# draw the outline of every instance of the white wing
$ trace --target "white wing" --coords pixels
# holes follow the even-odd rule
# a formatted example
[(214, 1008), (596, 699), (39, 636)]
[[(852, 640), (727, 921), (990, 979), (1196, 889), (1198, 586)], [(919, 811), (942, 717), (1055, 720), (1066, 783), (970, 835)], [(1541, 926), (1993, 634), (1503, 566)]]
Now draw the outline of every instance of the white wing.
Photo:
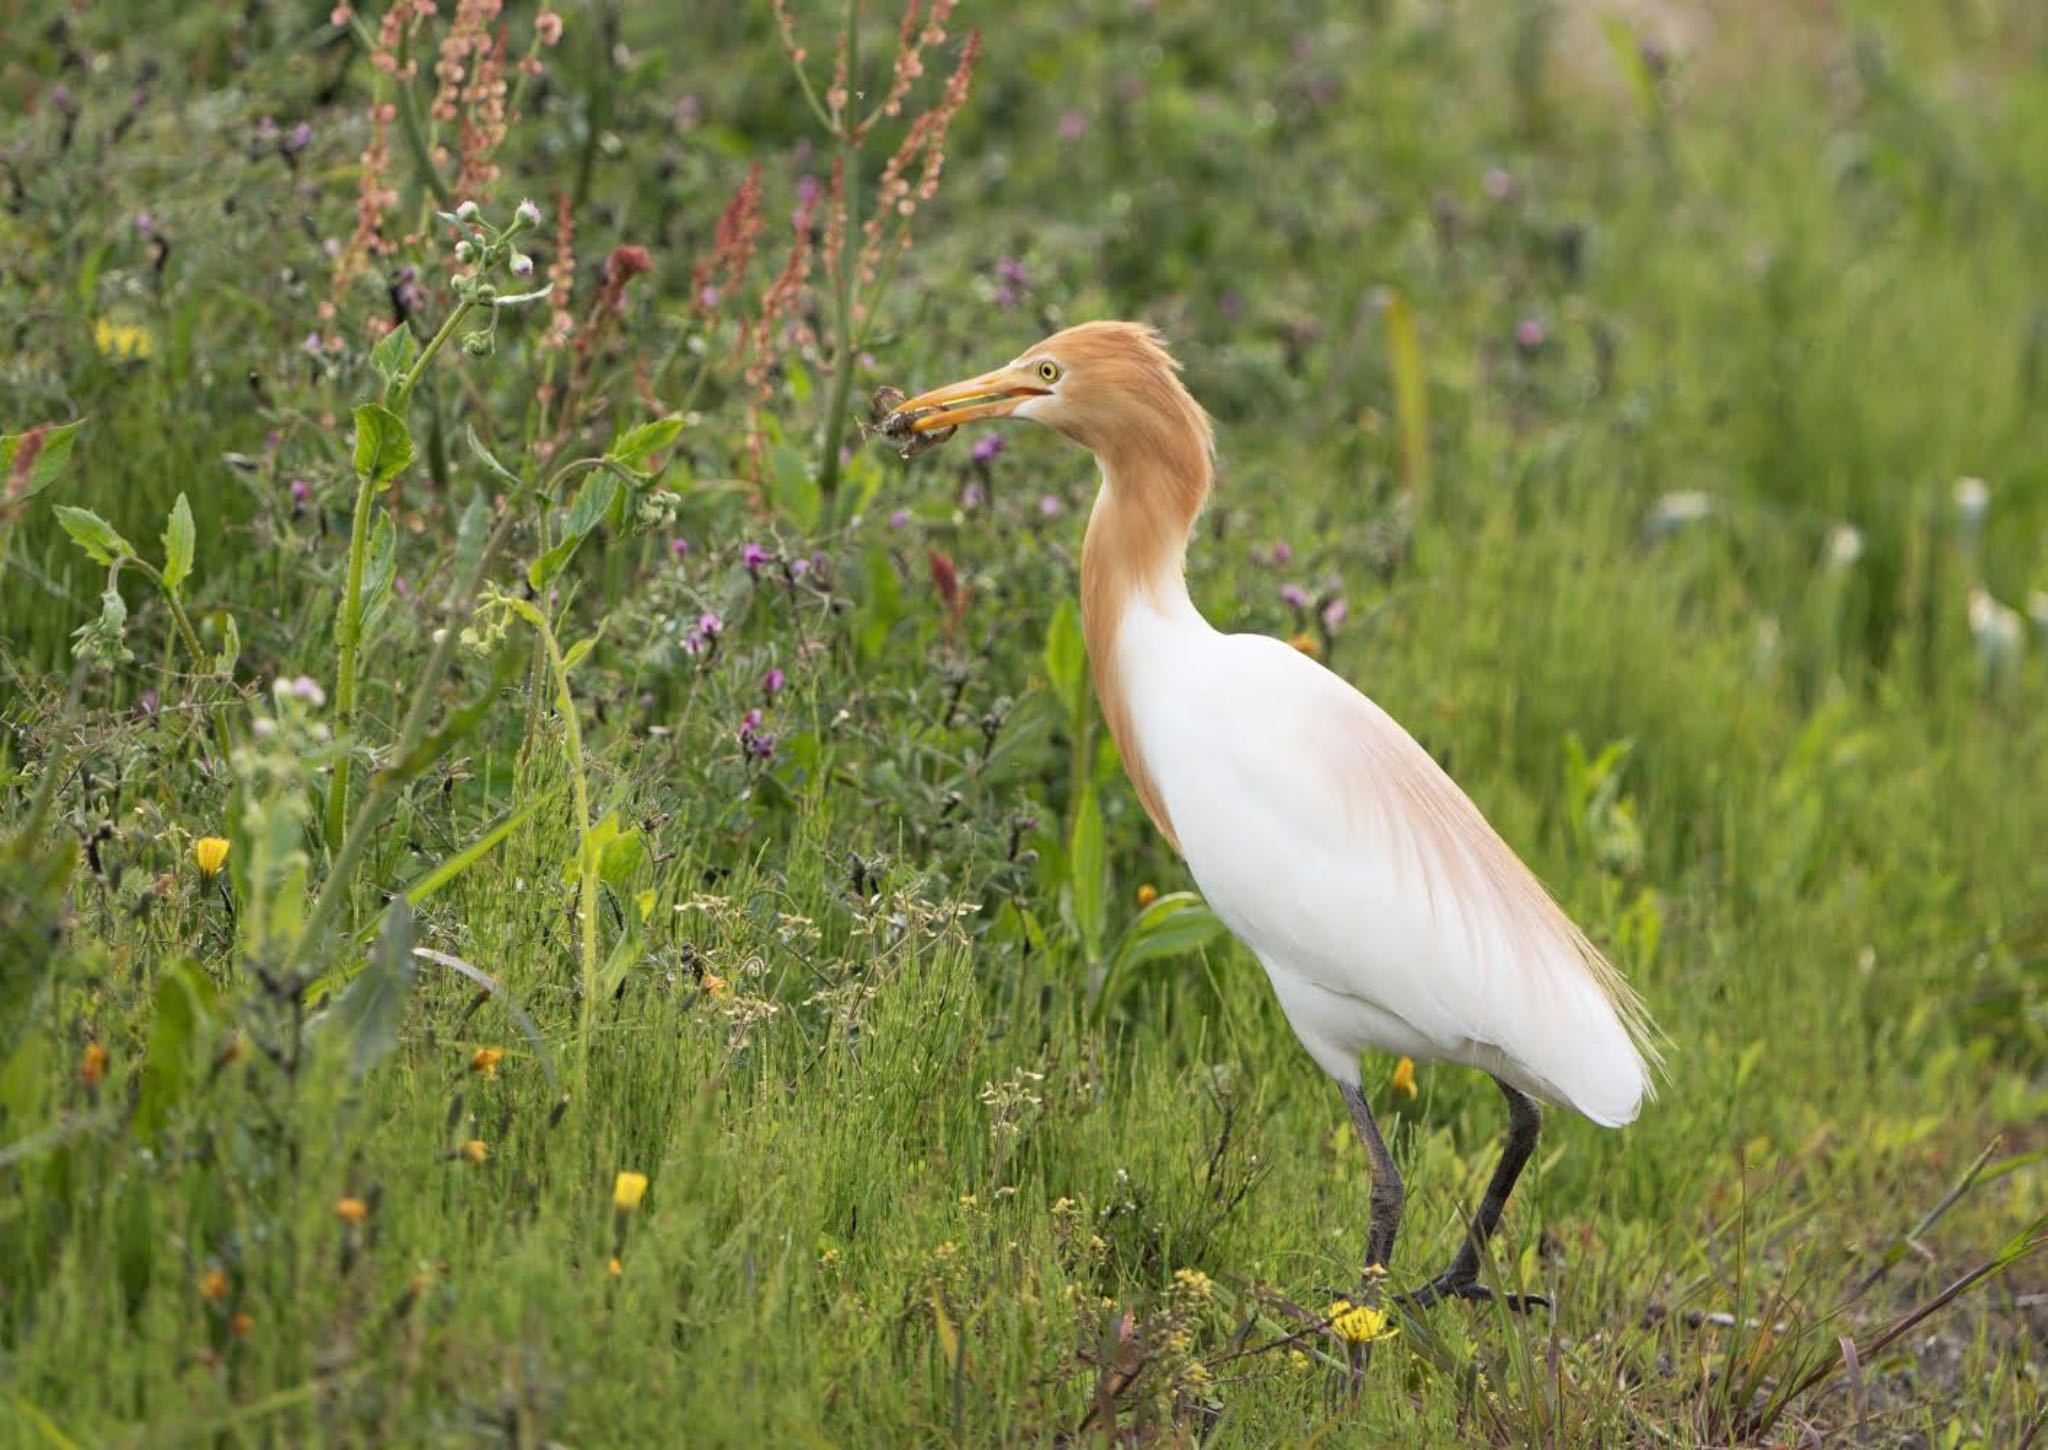
[(1138, 735), (1191, 869), (1214, 909), (1266, 964), (1297, 1032), (1328, 1069), (1355, 1078), (1357, 1051), (1373, 1045), (1471, 1063), (1609, 1126), (1632, 1121), (1650, 1086), (1653, 1029), (1631, 990), (1445, 772), (1395, 721), (1342, 679), (1275, 639), (1212, 634), (1195, 650), (1185, 635), (1134, 672), (1132, 695)]

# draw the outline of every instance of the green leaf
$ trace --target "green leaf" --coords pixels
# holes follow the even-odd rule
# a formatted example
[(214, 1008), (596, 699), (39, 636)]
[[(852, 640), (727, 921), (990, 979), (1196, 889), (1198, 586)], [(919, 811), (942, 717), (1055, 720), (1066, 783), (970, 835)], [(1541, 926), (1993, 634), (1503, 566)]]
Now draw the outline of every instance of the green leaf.
[(1430, 489), (1430, 451), (1427, 383), (1424, 353), (1413, 307), (1402, 296), (1393, 293), (1386, 304), (1385, 314), (1395, 397), (1396, 430), (1403, 487), (1422, 507), (1427, 505)]
[(186, 960), (162, 975), (158, 983), (134, 1120), (139, 1135), (150, 1139), (163, 1132), (199, 1077), (197, 1059), (205, 1024), (210, 1016), (214, 993), (210, 980), (198, 965)]
[(94, 561), (104, 565), (112, 565), (117, 558), (136, 557), (136, 551), (107, 521), (91, 510), (69, 506), (59, 505), (53, 510), (64, 530)]
[(1115, 955), (1113, 971), (1127, 969), (1152, 960), (1199, 950), (1223, 931), (1223, 924), (1194, 892), (1176, 892), (1161, 896), (1141, 911), (1126, 932)]
[(623, 831), (606, 842), (599, 857), (598, 874), (601, 880), (616, 893), (623, 895), (630, 886), (647, 855), (644, 837), (638, 829)]
[(373, 348), (370, 355), (371, 366), (382, 380), (387, 390), (396, 386), (412, 366), (418, 351), (417, 341), (408, 325), (400, 324), (387, 333)]
[(397, 545), (395, 525), (388, 511), (379, 509), (373, 526), (364, 565), (361, 623), (361, 640), (368, 641), (380, 625), (392, 599), (396, 580), (396, 553)]
[(355, 431), (353, 465), (358, 478), (369, 480), (380, 490), (386, 487), (411, 464), (415, 456), (414, 444), (409, 430), (402, 419), (378, 404), (363, 404), (354, 409)]
[(125, 627), (128, 616), (127, 607), (118, 589), (110, 586), (102, 594), (102, 611), (98, 617), (73, 632), (74, 653), (78, 658), (110, 665), (129, 662), (134, 656), (125, 643)]
[(151, 1283), (159, 1226), (150, 1180), (140, 1173), (127, 1175), (121, 1195), (115, 1256), (117, 1274), (123, 1297), (125, 1311), (131, 1318), (141, 1309)]
[(397, 1045), (397, 1036), (417, 970), (412, 952), (413, 915), (410, 903), (402, 896), (394, 898), (386, 912), (383, 926), (363, 970), (359, 972), (332, 1010), (333, 1029), (342, 1033), (350, 1046), (352, 1076), (358, 1081)]
[(823, 494), (804, 454), (788, 444), (776, 444), (769, 449), (772, 488), (778, 508), (801, 532), (810, 533), (818, 529), (822, 516)]
[(528, 570), (529, 584), (537, 590), (543, 588), (558, 575), (591, 531), (602, 521), (621, 485), (617, 477), (609, 472), (601, 472), (586, 480), (578, 491), (564, 522), (562, 535), (556, 544), (535, 560)]
[(61, 425), (44, 425), (39, 448), (29, 465), (26, 483), (17, 491), (13, 484), (14, 467), (20, 448), (33, 430), (18, 434), (0, 435), (0, 497), (19, 502), (40, 493), (59, 478), (68, 464), (77, 435), (85, 425), (85, 418)]
[(196, 544), (196, 529), (186, 494), (181, 491), (170, 514), (163, 540), (166, 560), (163, 576), (166, 587), (174, 591), (189, 576), (194, 560)]
[(472, 425), (465, 425), (466, 440), (472, 452), (490, 474), (509, 489), (516, 491), (524, 489), (524, 481), (508, 469), (482, 442)]
[(641, 424), (631, 429), (616, 440), (609, 451), (609, 456), (630, 466), (641, 467), (648, 456), (669, 447), (685, 426), (685, 420), (680, 417), (668, 417)]
[(1069, 877), (1074, 920), (1090, 960), (1097, 959), (1106, 921), (1106, 867), (1102, 819), (1093, 785), (1083, 785), (1076, 809), (1069, 845)]
[(859, 614), (857, 634), (860, 655), (865, 660), (872, 660), (882, 653), (892, 629), (903, 614), (900, 580), (887, 550), (879, 545), (870, 550), (866, 559), (866, 592)]
[(213, 668), (215, 673), (224, 676), (231, 676), (239, 659), (241, 645), (237, 623), (232, 613), (222, 612), (221, 617), (221, 647), (215, 657)]
[(1078, 725), (1085, 709), (1085, 683), (1086, 661), (1085, 645), (1077, 607), (1071, 595), (1062, 598), (1049, 627), (1044, 652), (1044, 662), (1049, 680), (1066, 710), (1070, 724)]

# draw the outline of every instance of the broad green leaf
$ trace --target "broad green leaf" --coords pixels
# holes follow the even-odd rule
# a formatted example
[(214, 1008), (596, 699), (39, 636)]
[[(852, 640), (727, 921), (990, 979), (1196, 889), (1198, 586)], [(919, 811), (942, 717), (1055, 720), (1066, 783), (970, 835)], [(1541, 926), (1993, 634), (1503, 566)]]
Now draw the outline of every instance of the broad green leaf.
[(196, 529), (186, 494), (181, 491), (173, 507), (162, 539), (165, 549), (164, 583), (174, 591), (190, 574), (194, 560), (196, 545)]
[(418, 351), (417, 341), (408, 325), (400, 324), (387, 333), (371, 350), (370, 361), (373, 369), (383, 381), (387, 389), (394, 387), (412, 366)]
[(1070, 836), (1069, 855), (1070, 890), (1075, 922), (1090, 959), (1098, 957), (1106, 919), (1106, 869), (1102, 820), (1095, 790), (1090, 784), (1082, 786)]
[(562, 534), (557, 543), (533, 562), (528, 571), (529, 584), (537, 590), (543, 588), (558, 575), (588, 535), (604, 518), (621, 486), (618, 477), (608, 472), (600, 472), (588, 478), (579, 489), (564, 521)]
[(1085, 709), (1085, 693), (1086, 651), (1078, 610), (1072, 596), (1062, 598), (1049, 627), (1044, 652), (1044, 661), (1049, 681), (1065, 708), (1070, 724), (1078, 724)]
[(669, 447), (685, 426), (685, 420), (679, 417), (669, 417), (641, 424), (629, 430), (614, 442), (609, 452), (611, 457), (633, 467), (640, 468), (648, 456)]
[(352, 1075), (358, 1081), (395, 1046), (416, 973), (416, 964), (412, 951), (413, 915), (410, 903), (402, 896), (395, 898), (385, 913), (384, 923), (363, 970), (357, 974), (332, 1010), (331, 1027), (349, 1044)]
[(1152, 960), (1199, 950), (1223, 931), (1223, 924), (1194, 892), (1175, 892), (1159, 897), (1140, 912), (1127, 931), (1116, 953), (1116, 966), (1120, 971)]
[(45, 425), (41, 434), (40, 446), (27, 466), (28, 474), (25, 485), (17, 492), (13, 485), (16, 458), (29, 433), (0, 435), (0, 496), (18, 502), (42, 492), (61, 476), (69, 461), (77, 436), (85, 425), (85, 418), (61, 425)]
[(573, 645), (565, 652), (562, 669), (565, 674), (573, 670), (594, 648), (603, 634), (601, 629)]
[(599, 859), (598, 873), (601, 880), (616, 893), (624, 894), (646, 858), (645, 841), (641, 831), (634, 829), (621, 832), (605, 844)]
[(380, 490), (388, 486), (414, 461), (415, 449), (410, 432), (403, 420), (379, 404), (363, 404), (354, 409), (355, 435), (353, 466), (358, 477), (369, 480)]
[(804, 454), (789, 444), (776, 444), (769, 449), (769, 459), (772, 486), (779, 511), (805, 533), (815, 532), (822, 517), (823, 494)]
[(861, 658), (871, 660), (880, 655), (894, 626), (903, 614), (900, 580), (887, 550), (879, 545), (869, 550), (866, 560), (866, 592), (859, 613), (857, 636)]
[(55, 506), (54, 512), (64, 530), (94, 561), (109, 566), (118, 558), (135, 557), (137, 551), (107, 521), (91, 510), (69, 506)]
[(456, 581), (467, 580), (474, 571), (486, 544), (492, 520), (492, 508), (480, 490), (473, 493), (458, 521), (452, 575)]
[(198, 965), (187, 960), (161, 975), (158, 983), (136, 1108), (135, 1125), (140, 1135), (150, 1139), (161, 1133), (188, 1095), (198, 1076), (198, 1057), (205, 1025), (211, 1014), (214, 991), (210, 980)]

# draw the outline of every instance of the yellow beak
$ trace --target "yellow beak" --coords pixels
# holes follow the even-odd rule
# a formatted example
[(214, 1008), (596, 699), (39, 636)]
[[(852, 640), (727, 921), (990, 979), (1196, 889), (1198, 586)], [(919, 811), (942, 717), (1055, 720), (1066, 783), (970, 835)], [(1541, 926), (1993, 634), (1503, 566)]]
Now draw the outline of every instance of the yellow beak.
[(1050, 390), (1020, 376), (1016, 369), (1008, 367), (926, 392), (901, 404), (882, 425), (885, 433), (899, 434), (904, 431), (923, 433), (957, 426), (968, 421), (1009, 416), (1027, 398), (1047, 395)]

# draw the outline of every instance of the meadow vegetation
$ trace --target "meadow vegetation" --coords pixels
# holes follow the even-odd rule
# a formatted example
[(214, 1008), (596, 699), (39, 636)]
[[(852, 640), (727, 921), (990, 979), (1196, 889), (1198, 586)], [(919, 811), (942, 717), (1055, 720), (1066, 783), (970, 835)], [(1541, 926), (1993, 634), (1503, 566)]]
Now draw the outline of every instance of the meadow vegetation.
[[(2043, 1432), (2048, 1130), (2048, 13), (2032, 0), (1620, 1), (951, 4), (315, 2), (0, 6), (0, 1442), (15, 1444), (1650, 1444), (2016, 1445)], [(1090, 465), (1050, 435), (971, 432), (907, 464), (859, 432), (867, 396), (989, 368), (1064, 323), (1110, 315), (1158, 323), (1220, 429), (1220, 488), (1190, 551), (1193, 595), (1217, 623), (1294, 638), (1410, 725), (1636, 983), (1670, 1038), (1668, 1082), (1626, 1132), (1556, 1114), (1485, 1272), (1556, 1300), (1550, 1315), (1459, 1304), (1398, 1316), (1367, 1358), (1327, 1310), (1359, 1273), (1369, 1185), (1340, 1102), (1131, 796), (1088, 694), (1073, 595)], [(1396, 1288), (1447, 1262), (1502, 1126), (1492, 1085), (1465, 1070), (1366, 1064), (1411, 1191)]]

